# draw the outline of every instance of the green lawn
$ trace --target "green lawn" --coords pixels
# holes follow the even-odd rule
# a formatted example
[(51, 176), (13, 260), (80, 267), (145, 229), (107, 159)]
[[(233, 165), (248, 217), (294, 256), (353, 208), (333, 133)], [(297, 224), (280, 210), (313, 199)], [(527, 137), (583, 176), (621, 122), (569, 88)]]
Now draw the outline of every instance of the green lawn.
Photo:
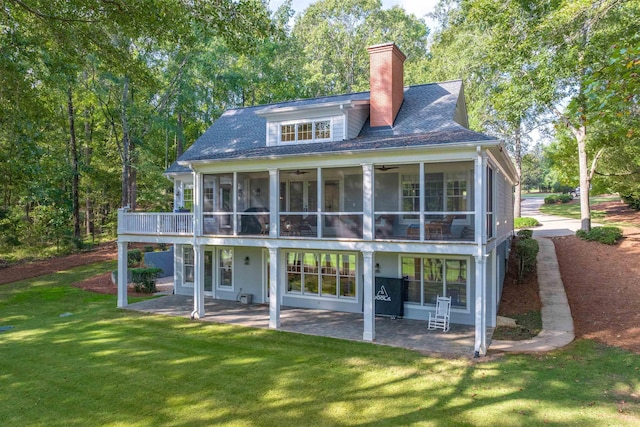
[(4, 426), (158, 426), (236, 425), (243, 426), (378, 425), (478, 425), (495, 426), (528, 425), (638, 425), (640, 421), (640, 356), (587, 341), (579, 341), (564, 350), (541, 355), (512, 355), (474, 360), (430, 357), (406, 350), (362, 343), (142, 314), (116, 309), (116, 297), (90, 293), (71, 287), (70, 283), (113, 268), (113, 263), (100, 263), (16, 283), (0, 286), (0, 326), (15, 326), (0, 334), (0, 423)]
[[(581, 218), (580, 209), (580, 203), (579, 199), (575, 199), (572, 203), (557, 204), (549, 205), (544, 204), (540, 207), (540, 211), (546, 214), (554, 215), (577, 219)], [(618, 223), (606, 220), (604, 211), (595, 210), (591, 209), (591, 215), (592, 221), (596, 222), (605, 223), (609, 225), (626, 225), (623, 223)], [(611, 195), (607, 195), (605, 196), (596, 196), (590, 198), (590, 205), (592, 206), (604, 202), (620, 200), (619, 196)]]
[(543, 198), (553, 194), (555, 193), (549, 193), (533, 192), (525, 193), (527, 192), (522, 192), (521, 194), (521, 198), (524, 199), (539, 198)]

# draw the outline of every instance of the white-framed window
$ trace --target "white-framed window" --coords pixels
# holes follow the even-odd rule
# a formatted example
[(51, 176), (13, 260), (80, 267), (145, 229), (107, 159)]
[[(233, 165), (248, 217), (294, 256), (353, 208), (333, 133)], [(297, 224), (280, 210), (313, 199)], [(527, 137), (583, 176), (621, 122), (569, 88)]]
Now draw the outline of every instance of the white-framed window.
[(279, 139), (280, 143), (313, 142), (327, 141), (331, 139), (332, 127), (332, 121), (329, 119), (322, 119), (320, 120), (303, 120), (287, 123), (281, 123), (279, 127)]
[(194, 284), (194, 275), (195, 271), (194, 264), (194, 250), (192, 246), (188, 245), (189, 246), (183, 246), (183, 283), (187, 283)]
[(287, 293), (292, 294), (330, 298), (356, 298), (357, 288), (356, 284), (357, 258), (356, 254), (350, 253), (322, 252), (304, 252), (292, 251), (285, 254), (287, 277)]
[(434, 255), (409, 255), (400, 257), (401, 276), (408, 278), (407, 302), (427, 306), (435, 306), (437, 296), (448, 296), (452, 298), (452, 308), (468, 310), (469, 306), (469, 298), (470, 294), (468, 272), (468, 258), (438, 257)]
[(179, 207), (186, 210), (191, 211), (193, 210), (193, 184), (185, 184), (183, 190), (183, 197)]
[[(418, 175), (408, 174), (403, 174), (401, 181), (401, 208), (403, 212), (420, 212), (420, 184)], [(406, 214), (402, 216), (402, 220), (416, 220), (418, 219), (417, 215), (410, 215)]]
[(217, 288), (224, 290), (233, 290), (234, 286), (233, 276), (233, 248), (217, 248), (217, 255), (218, 264), (217, 273), (217, 281), (216, 279)]
[(440, 172), (438, 173), (426, 173), (424, 182), (425, 190), (425, 212), (463, 212), (467, 210), (468, 206), (468, 192), (469, 172)]

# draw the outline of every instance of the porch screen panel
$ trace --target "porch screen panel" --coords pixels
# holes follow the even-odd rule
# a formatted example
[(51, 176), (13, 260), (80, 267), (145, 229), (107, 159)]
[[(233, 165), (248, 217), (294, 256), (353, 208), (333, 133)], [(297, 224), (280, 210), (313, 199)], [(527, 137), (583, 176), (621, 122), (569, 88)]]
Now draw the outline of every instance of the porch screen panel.
[(423, 259), (424, 271), (424, 301), (423, 299), (424, 304), (431, 304), (435, 305), (438, 296), (444, 296), (443, 287), (443, 263), (441, 259), (428, 258)]

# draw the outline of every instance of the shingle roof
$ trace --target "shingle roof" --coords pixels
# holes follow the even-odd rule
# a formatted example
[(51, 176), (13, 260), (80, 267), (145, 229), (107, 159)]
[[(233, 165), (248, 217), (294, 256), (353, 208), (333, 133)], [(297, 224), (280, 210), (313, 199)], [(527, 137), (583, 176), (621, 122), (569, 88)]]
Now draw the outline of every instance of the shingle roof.
[(281, 146), (266, 147), (266, 119), (255, 113), (272, 108), (295, 107), (350, 101), (365, 101), (369, 99), (369, 92), (364, 92), (342, 95), (291, 101), (273, 104), (227, 110), (177, 161), (182, 162), (230, 159), (234, 158), (243, 159), (257, 157), (322, 153), (443, 144), (477, 141), (490, 141), (495, 139), (472, 131), (454, 121), (458, 99), (462, 89), (461, 80), (405, 87), (404, 100), (392, 128), (380, 129), (370, 127), (368, 120), (356, 139), (326, 143), (309, 143)]

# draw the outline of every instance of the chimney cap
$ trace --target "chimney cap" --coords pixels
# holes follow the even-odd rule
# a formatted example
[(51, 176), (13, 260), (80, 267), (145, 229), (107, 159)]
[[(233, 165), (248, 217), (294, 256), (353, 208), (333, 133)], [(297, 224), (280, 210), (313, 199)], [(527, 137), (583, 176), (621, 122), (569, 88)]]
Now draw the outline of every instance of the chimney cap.
[(397, 55), (403, 62), (406, 60), (406, 56), (398, 47), (394, 42), (388, 42), (384, 43), (370, 46), (367, 49), (370, 55), (373, 54), (388, 51), (390, 50)]

